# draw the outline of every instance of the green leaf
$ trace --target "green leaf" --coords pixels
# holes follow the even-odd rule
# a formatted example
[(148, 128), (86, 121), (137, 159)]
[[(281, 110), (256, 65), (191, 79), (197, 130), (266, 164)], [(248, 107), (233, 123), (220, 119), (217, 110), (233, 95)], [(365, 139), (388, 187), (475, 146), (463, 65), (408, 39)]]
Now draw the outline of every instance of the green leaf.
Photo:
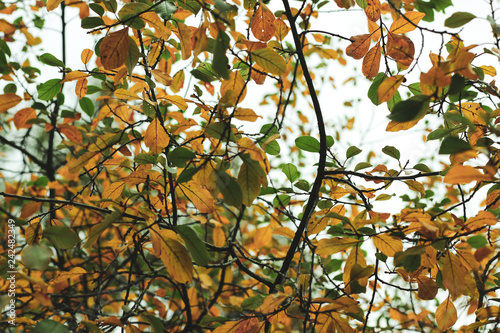
[(208, 83), (217, 80), (217, 75), (213, 70), (211, 65), (212, 64), (204, 62), (206, 63), (200, 63), (199, 66), (191, 71), (191, 74), (196, 78), (203, 82), (207, 82)]
[(183, 147), (178, 147), (168, 153), (167, 158), (171, 165), (175, 167), (181, 167), (181, 168), (185, 167), (188, 162), (196, 157), (196, 154), (191, 150), (187, 149)]
[(142, 12), (143, 12), (147, 11), (150, 7), (150, 6), (144, 3), (138, 2), (132, 2), (134, 3), (129, 3), (124, 5), (118, 12), (118, 16), (122, 21), (126, 15), (136, 15)]
[(362, 151), (362, 150), (355, 146), (351, 146), (347, 149), (346, 154), (346, 159), (348, 159), (357, 155), (361, 153)]
[(380, 85), (387, 77), (384, 73), (381, 72), (375, 77), (368, 91), (368, 96), (374, 105), (379, 105), (381, 104), (378, 99), (378, 89)]
[(320, 143), (316, 138), (309, 136), (301, 136), (296, 139), (295, 142), (296, 145), (299, 149), (310, 152), (319, 152), (320, 150)]
[(404, 101), (397, 103), (393, 108), (388, 118), (396, 122), (405, 122), (417, 119), (421, 117), (426, 113), (429, 103), (430, 97), (425, 95), (416, 95)]
[(197, 15), (201, 8), (200, 3), (199, 5), (198, 0), (177, 0), (176, 3), (178, 6), (191, 12), (196, 15)]
[(57, 95), (57, 94), (60, 90), (62, 86), (60, 83), (61, 79), (51, 79), (42, 84), (37, 87), (38, 93), (38, 98), (46, 101), (50, 100)]
[(28, 246), (21, 251), (21, 257), (24, 264), (28, 269), (45, 270), (50, 262), (50, 260), (53, 254), (52, 250), (48, 247), (40, 244)]
[(103, 16), (105, 12), (105, 9), (100, 5), (96, 3), (92, 3), (90, 4), (89, 5), (90, 9), (100, 16)]
[(294, 164), (290, 163), (288, 163), (284, 165), (283, 164), (282, 169), (283, 173), (287, 176), (288, 180), (293, 183), (294, 181), (298, 179), (299, 175), (297, 169), (297, 168)]
[(217, 187), (221, 192), (226, 203), (240, 210), (242, 203), (242, 192), (240, 187), (236, 180), (225, 172), (220, 170), (215, 170), (216, 176), (216, 183)]
[(127, 69), (128, 74), (131, 75), (140, 57), (140, 52), (135, 42), (130, 36), (129, 38), (129, 52), (126, 61), (125, 60), (125, 65)]
[(301, 180), (303, 179), (300, 180), (294, 184), (295, 188), (296, 186), (297, 188), (307, 192), (310, 188), (310, 184), (305, 180)]
[(124, 25), (128, 26), (133, 29), (140, 30), (145, 27), (145, 22), (135, 14), (130, 14), (123, 16), (122, 21)]
[(273, 206), (274, 208), (283, 207), (287, 206), (291, 199), (289, 195), (283, 194), (276, 196), (273, 200)]
[(356, 0), (356, 2), (360, 8), (361, 7), (363, 9), (365, 9), (367, 7), (367, 3), (366, 0)]
[(241, 304), (241, 307), (246, 310), (255, 310), (259, 308), (262, 304), (267, 296), (259, 294), (258, 295), (246, 298), (245, 298)]
[(115, 13), (117, 9), (117, 1), (115, 0), (104, 0), (103, 2), (107, 10), (113, 13)]
[(105, 24), (102, 18), (100, 17), (86, 17), (82, 19), (81, 24), (81, 28), (86, 29), (91, 29)]
[(206, 134), (211, 137), (220, 140), (227, 140), (229, 134), (229, 139), (234, 142), (236, 141), (236, 137), (235, 137), (230, 124), (227, 124), (223, 122), (220, 122), (216, 123), (212, 123), (206, 126), (205, 131)]
[(469, 143), (456, 137), (451, 136), (447, 136), (443, 141), (439, 150), (439, 154), (453, 154), (472, 149)]
[(226, 57), (226, 52), (229, 46), (229, 42), (230, 40), (226, 33), (221, 30), (219, 30), (217, 38), (215, 41), (214, 53), (213, 57), (212, 66), (213, 71), (220, 77), (224, 79), (229, 79), (228, 60), (227, 55)]
[(439, 129), (435, 130), (432, 132), (427, 136), (427, 140), (433, 140), (440, 139), (447, 136), (456, 129), (454, 128), (450, 128), (446, 129)]
[(419, 163), (417, 164), (412, 168), (422, 172), (431, 172), (430, 168), (426, 165), (421, 163)]
[(205, 266), (209, 263), (211, 258), (207, 250), (205, 243), (200, 239), (195, 231), (190, 226), (184, 225), (179, 225), (176, 229), (184, 241), (195, 263), (201, 266)]
[(476, 249), (484, 247), (488, 245), (488, 242), (486, 238), (482, 235), (474, 235), (476, 236), (471, 236), (471, 237), (467, 239), (467, 243), (469, 243), (472, 248)]
[(53, 320), (49, 319), (44, 319), (36, 324), (36, 326), (29, 332), (34, 333), (48, 333), (46, 332), (55, 333), (69, 333), (70, 331), (67, 327)]
[(155, 156), (149, 155), (145, 153), (141, 153), (137, 155), (136, 155), (134, 159), (134, 162), (141, 165), (148, 164), (156, 164), (157, 160), (157, 157)]
[(164, 20), (169, 20), (174, 13), (175, 13), (177, 9), (176, 5), (168, 1), (164, 1), (159, 4), (160, 5), (155, 6), (155, 12)]
[(237, 12), (238, 8), (237, 6), (228, 4), (228, 3), (223, 0), (214, 0), (215, 8), (221, 11), (222, 12), (233, 11)]
[(466, 12), (457, 12), (445, 20), (445, 26), (451, 28), (457, 28), (462, 26), (466, 24), (475, 18), (476, 18), (476, 16), (470, 13)]
[(82, 110), (90, 117), (92, 117), (95, 111), (94, 103), (93, 102), (90, 98), (86, 97), (84, 97), (80, 99), (79, 104)]
[(70, 228), (65, 226), (52, 226), (45, 229), (43, 233), (43, 237), (49, 239), (52, 244), (57, 248), (63, 250), (72, 248), (81, 241), (77, 234)]
[(60, 60), (51, 54), (49, 53), (45, 53), (41, 55), (40, 54), (39, 60), (44, 64), (55, 67), (60, 67), (64, 68), (65, 66), (65, 64)]
[(355, 166), (354, 171), (358, 171), (372, 166), (373, 165), (367, 162), (361, 162), (359, 163)]
[(192, 168), (188, 168), (184, 169), (178, 177), (177, 179), (177, 183), (184, 183), (190, 181), (192, 178), (199, 170), (199, 169), (194, 167)]
[(401, 159), (400, 158), (400, 153), (398, 149), (392, 146), (385, 146), (382, 150), (383, 153), (397, 160)]
[(279, 54), (275, 51), (271, 49), (266, 47), (252, 52), (252, 59), (266, 71), (272, 74), (279, 75), (283, 75), (286, 70), (286, 62), (284, 58)]
[(121, 213), (118, 211), (113, 211), (112, 213), (105, 217), (104, 221), (103, 221), (95, 225), (91, 230), (88, 238), (85, 244), (84, 243), (84, 248), (88, 249), (93, 246), (93, 245), (107, 228), (121, 216)]

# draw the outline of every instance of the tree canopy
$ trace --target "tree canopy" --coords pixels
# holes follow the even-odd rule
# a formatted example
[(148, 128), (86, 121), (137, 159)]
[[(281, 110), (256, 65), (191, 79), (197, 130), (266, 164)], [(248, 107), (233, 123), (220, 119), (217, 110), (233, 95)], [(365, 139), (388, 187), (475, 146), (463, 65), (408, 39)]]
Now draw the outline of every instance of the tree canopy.
[[(2, 331), (61, 332), (318, 332), (447, 331), (477, 332), (498, 331), (500, 274), (500, 187), (499, 176), (500, 94), (494, 79), (500, 55), (500, 27), (497, 1), (469, 2), (468, 12), (457, 10), (453, 0), (281, 0), (165, 0), (25, 1), (0, 2), (0, 155), (1, 277)], [(384, 123), (382, 131), (368, 134), (356, 126), (362, 116), (354, 110), (367, 100)], [(479, 45), (461, 38), (478, 19), (487, 22), (486, 29), (473, 32), (488, 39)], [(415, 161), (407, 158), (418, 142), (404, 142), (404, 131), (417, 133), (419, 146), (426, 152)], [(328, 24), (354, 14), (348, 24), (363, 32), (353, 36)], [(387, 142), (380, 150), (369, 143), (388, 131), (400, 142)], [(344, 97), (342, 101), (327, 99), (332, 89)], [(84, 33), (94, 41), (88, 44), (78, 37)], [(351, 145), (353, 137), (362, 138), (363, 144)]]

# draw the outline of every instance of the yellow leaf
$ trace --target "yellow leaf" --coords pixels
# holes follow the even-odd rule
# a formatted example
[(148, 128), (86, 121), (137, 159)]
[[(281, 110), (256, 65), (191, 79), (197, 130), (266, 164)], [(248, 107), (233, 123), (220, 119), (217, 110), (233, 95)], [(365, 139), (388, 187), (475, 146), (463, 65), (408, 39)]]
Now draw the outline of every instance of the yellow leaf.
[(347, 55), (355, 59), (359, 59), (363, 58), (366, 54), (368, 52), (371, 40), (371, 34), (362, 34), (364, 35), (359, 35), (353, 36), (350, 38), (353, 42), (346, 48), (346, 55)]
[(30, 120), (36, 118), (36, 110), (32, 108), (26, 108), (19, 110), (14, 116), (14, 117), (13, 121), (17, 129), (26, 128), (31, 128), (33, 124), (31, 123), (26, 123)]
[(0, 113), (4, 112), (15, 106), (21, 102), (22, 98), (14, 93), (8, 93), (0, 95)]
[(419, 122), (422, 117), (421, 118), (414, 120), (413, 120), (406, 122), (396, 122), (391, 120), (388, 124), (386, 128), (386, 131), (391, 132), (395, 132), (409, 129), (413, 127)]
[(191, 42), (191, 31), (189, 27), (187, 25), (180, 22), (176, 22), (177, 26), (177, 31), (173, 31), (179, 39), (179, 41), (180, 39), (182, 60), (186, 60), (190, 58), (191, 56), (192, 51)]
[(75, 91), (75, 93), (79, 98), (80, 99), (86, 95), (87, 93), (87, 86), (88, 80), (85, 78), (81, 79), (79, 79), (76, 84)]
[(444, 302), (439, 305), (436, 311), (436, 319), (438, 326), (441, 330), (441, 331), (445, 331), (453, 325), (454, 325), (457, 320), (457, 311), (452, 301), (449, 296)]
[(381, 50), (380, 43), (377, 43), (374, 47), (370, 49), (366, 55), (363, 60), (362, 68), (362, 72), (367, 78), (371, 78), (375, 77), (378, 73), (380, 64), (381, 54)]
[(239, 320), (241, 321), (228, 321), (222, 325), (216, 328), (212, 333), (238, 333), (249, 332), (251, 333), (260, 331), (259, 326), (260, 324), (257, 318), (253, 317), (254, 318)]
[(261, 249), (262, 248), (271, 242), (273, 234), (270, 225), (265, 226), (267, 227), (258, 228), (255, 233), (255, 238), (254, 236), (255, 241), (254, 244), (257, 249)]
[(492, 226), (496, 224), (497, 220), (496, 216), (492, 213), (487, 211), (480, 211), (477, 215), (468, 219), (464, 224), (464, 226), (468, 228), (470, 230), (474, 230), (478, 228), (484, 227), (486, 225)]
[(151, 238), (155, 255), (159, 256), (166, 268), (169, 275), (176, 281), (180, 283), (191, 283), (193, 280), (193, 266), (191, 258), (186, 248), (181, 243), (165, 234), (167, 230), (151, 229)]
[(486, 125), (487, 119), (488, 119), (488, 115), (484, 109), (483, 109), (479, 103), (476, 103), (469, 102), (465, 103), (462, 103), (461, 108), (462, 114), (469, 120), (476, 125)]
[(399, 87), (403, 81), (404, 77), (403, 75), (394, 75), (396, 76), (389, 77), (384, 80), (380, 85), (377, 91), (379, 103), (387, 102), (387, 101), (391, 100), (396, 93)]
[(180, 189), (199, 211), (201, 213), (210, 213), (214, 212), (215, 207), (214, 206), (214, 199), (208, 190), (200, 186), (193, 181), (191, 181), (186, 183), (178, 184)]
[(177, 93), (183, 86), (185, 78), (185, 75), (183, 70), (179, 70), (174, 76), (173, 79), (172, 84), (169, 88), (173, 91), (171, 92)]
[(144, 142), (146, 146), (150, 148), (150, 151), (154, 154), (160, 154), (163, 149), (168, 146), (170, 139), (167, 133), (160, 122), (158, 118), (157, 118), (151, 122), (146, 130), (144, 137)]
[(270, 40), (274, 36), (276, 31), (274, 25), (275, 17), (273, 13), (269, 10), (263, 2), (260, 2), (259, 8), (256, 11), (251, 24), (251, 30), (253, 34), (258, 40), (266, 42)]
[(462, 294), (465, 289), (466, 285), (465, 277), (467, 273), (465, 269), (461, 264), (459, 259), (453, 254), (447, 251), (443, 259), (443, 265), (442, 269), (443, 283), (444, 287), (448, 290), (453, 300), (457, 298)]
[(164, 85), (168, 86), (172, 85), (173, 80), (171, 76), (166, 73), (160, 70), (156, 69), (152, 70), (151, 69), (151, 74), (154, 76), (155, 80)]
[(74, 160), (69, 161), (68, 166), (69, 171), (72, 173), (78, 173), (82, 167), (84, 167), (96, 154), (96, 152), (89, 151), (81, 156), (77, 159), (72, 159)]
[(131, 100), (142, 99), (136, 95), (137, 94), (132, 93), (128, 90), (121, 88), (116, 90), (115, 90), (113, 94), (118, 98), (120, 99), (127, 100)]
[(180, 109), (182, 110), (186, 110), (188, 107), (187, 103), (186, 102), (181, 96), (173, 95), (165, 95), (167, 96), (163, 96), (162, 98), (175, 105)]
[(500, 307), (498, 306), (486, 306), (488, 307), (481, 308), (476, 311), (476, 315), (479, 320), (484, 320), (489, 318), (494, 317), (494, 318), (499, 317), (500, 313)]
[(238, 108), (233, 112), (232, 116), (237, 119), (240, 120), (244, 121), (255, 122), (258, 118), (262, 118), (262, 116), (258, 116), (252, 109), (244, 108)]
[(88, 274), (86, 270), (80, 267), (74, 267), (74, 268), (67, 272), (63, 272), (59, 273), (56, 277), (48, 283), (55, 284), (67, 281), (66, 280), (79, 277), (84, 274)]
[(221, 85), (220, 92), (226, 106), (234, 106), (238, 102), (242, 101), (246, 95), (246, 83), (239, 71), (233, 71), (230, 75), (228, 80), (224, 80)]
[(81, 60), (83, 64), (87, 64), (90, 60), (94, 52), (92, 50), (88, 49), (84, 49), (81, 54)]
[(130, 187), (138, 184), (145, 183), (150, 173), (144, 170), (136, 170), (138, 171), (134, 171), (127, 176), (119, 179), (122, 181)]
[(252, 166), (247, 163), (243, 163), (241, 167), (238, 175), (237, 182), (241, 188), (242, 196), (242, 203), (247, 207), (251, 206), (256, 197), (259, 195), (261, 188), (260, 178), (258, 172), (252, 168)]
[(424, 196), (425, 198), (425, 189), (423, 185), (417, 181), (413, 180), (409, 180), (404, 182), (409, 188), (409, 189), (420, 193), (423, 199)]
[(223, 247), (225, 243), (226, 239), (225, 234), (220, 225), (216, 225), (213, 231), (213, 245), (217, 247)]
[[(348, 257), (344, 268), (343, 279), (344, 283), (346, 286), (345, 292), (350, 294), (352, 286), (350, 276), (351, 278), (351, 271), (356, 267), (366, 267), (366, 260), (362, 251), (359, 246), (357, 246), (351, 250)], [(356, 281), (359, 286), (364, 287), (368, 282), (368, 276), (363, 278)]]
[(475, 168), (471, 166), (456, 165), (451, 168), (445, 176), (443, 181), (448, 184), (456, 185), (459, 184), (464, 184), (469, 183), (475, 181), (483, 181), (492, 180), (492, 176), (483, 174)]
[(285, 73), (286, 69), (286, 62), (284, 58), (275, 51), (270, 48), (265, 47), (252, 52), (252, 59), (258, 64), (266, 71), (272, 74), (281, 75)]
[(496, 69), (492, 66), (489, 66), (483, 65), (479, 67), (483, 70), (483, 71), (485, 75), (488, 75), (494, 77), (498, 74), (497, 73)]
[(393, 34), (403, 34), (415, 30), (416, 26), (425, 15), (426, 14), (414, 11), (411, 11), (404, 14), (404, 17), (402, 16), (391, 24), (390, 31)]
[(47, 11), (49, 12), (57, 8), (62, 1), (63, 0), (48, 0), (47, 3)]
[(384, 254), (389, 257), (394, 257), (395, 253), (403, 251), (403, 247), (401, 239), (384, 234), (380, 234), (372, 237), (373, 242), (375, 246), (378, 250)]
[(371, 37), (372, 40), (376, 42), (381, 38), (381, 33), (380, 26), (375, 22), (368, 20), (368, 26)]
[(171, 33), (170, 29), (166, 27), (163, 23), (163, 22), (156, 13), (152, 12), (147, 12), (140, 15), (140, 18), (146, 22), (151, 27), (155, 29), (156, 33), (157, 36), (164, 40), (168, 40), (171, 34)]
[(91, 76), (88, 74), (84, 73), (80, 71), (74, 71), (67, 73), (61, 83), (77, 80)]
[(102, 41), (100, 45), (100, 56), (104, 69), (109, 70), (114, 69), (120, 67), (124, 65), (129, 53), (130, 41), (129, 43), (128, 27), (112, 33), (105, 37)]
[(102, 198), (105, 199), (114, 200), (118, 198), (121, 194), (124, 188), (125, 183), (122, 181), (118, 181), (112, 183), (104, 188), (104, 190), (102, 194)]
[(351, 238), (343, 237), (345, 238), (337, 237), (327, 239), (322, 239), (318, 242), (316, 254), (321, 255), (330, 255), (341, 251), (350, 248), (360, 242), (358, 240)]

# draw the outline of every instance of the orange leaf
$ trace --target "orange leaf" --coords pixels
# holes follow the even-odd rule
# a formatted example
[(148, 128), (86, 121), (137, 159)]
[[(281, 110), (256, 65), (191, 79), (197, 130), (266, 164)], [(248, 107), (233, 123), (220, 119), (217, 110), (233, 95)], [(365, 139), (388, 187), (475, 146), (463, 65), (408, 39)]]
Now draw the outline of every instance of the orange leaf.
[(94, 52), (92, 50), (88, 49), (84, 49), (81, 54), (81, 59), (83, 64), (87, 64), (90, 60)]
[(160, 122), (158, 118), (152, 121), (146, 130), (144, 137), (144, 142), (146, 146), (150, 148), (150, 151), (154, 154), (160, 154), (163, 148), (167, 147), (170, 139), (167, 133)]
[(166, 73), (160, 70), (156, 69), (152, 70), (151, 69), (151, 74), (154, 76), (155, 80), (162, 84), (167, 86), (171, 85), (173, 81), (172, 77)]
[(389, 257), (393, 257), (397, 252), (401, 252), (403, 249), (403, 247), (401, 239), (384, 234), (380, 234), (372, 237), (373, 242), (375, 246), (378, 250), (384, 254)]
[(220, 92), (225, 105), (228, 106), (234, 106), (238, 102), (242, 101), (246, 95), (246, 83), (239, 71), (233, 71), (230, 75), (228, 80), (224, 80), (221, 85)]
[(4, 112), (15, 106), (21, 102), (22, 98), (14, 93), (8, 93), (0, 95), (0, 113)]
[(79, 79), (76, 84), (75, 90), (75, 94), (79, 97), (79, 99), (83, 98), (87, 93), (87, 86), (88, 80), (85, 78), (81, 79)]
[(415, 126), (422, 118), (421, 118), (419, 119), (418, 119), (406, 122), (396, 122), (391, 120), (388, 124), (386, 128), (386, 131), (391, 132), (395, 132), (409, 129)]
[(153, 12), (147, 12), (140, 15), (140, 18), (146, 22), (150, 27), (154, 28), (156, 33), (154, 34), (156, 35), (164, 40), (168, 40), (171, 34), (171, 30), (165, 26), (163, 22), (157, 14)]
[(426, 14), (414, 11), (411, 11), (404, 14), (404, 17), (402, 16), (391, 24), (390, 32), (394, 34), (403, 34), (415, 30), (416, 26), (425, 15)]
[(173, 95), (167, 95), (162, 97), (162, 99), (164, 99), (170, 103), (174, 104), (176, 106), (180, 109), (182, 110), (186, 110), (188, 107), (187, 103), (186, 102), (181, 96)]
[(380, 1), (378, 0), (367, 0), (366, 3), (367, 3), (367, 7), (365, 9), (365, 13), (369, 20), (374, 22), (378, 20), (380, 18), (381, 12), (381, 8)]
[(475, 229), (483, 227), (486, 225), (492, 226), (496, 224), (497, 220), (496, 216), (492, 213), (487, 211), (481, 211), (475, 216), (470, 218), (465, 222), (464, 226), (471, 230), (475, 230)]
[(47, 3), (47, 11), (49, 12), (57, 8), (62, 1), (63, 0), (48, 0)]
[(266, 42), (270, 40), (274, 36), (276, 31), (274, 25), (275, 17), (273, 13), (269, 10), (265, 4), (261, 2), (258, 9), (255, 13), (253, 20), (251, 24), (251, 30), (253, 34), (258, 40)]
[(450, 296), (454, 299), (458, 298), (464, 291), (466, 286), (465, 277), (467, 273), (464, 267), (462, 266), (458, 257), (448, 251), (447, 251), (444, 257), (443, 262), (442, 274), (443, 276), (443, 284), (446, 289), (450, 292)]
[(444, 178), (445, 183), (454, 185), (470, 183), (474, 181), (484, 181), (491, 180), (493, 176), (483, 174), (475, 168), (471, 166), (455, 165), (447, 173)]
[(434, 67), (426, 73), (421, 73), (420, 78), (420, 82), (427, 85), (432, 86), (443, 87), (447, 86), (451, 84), (451, 77), (446, 75), (445, 75), (444, 71), (437, 67)]
[(436, 320), (439, 327), (441, 331), (445, 331), (453, 325), (454, 325), (457, 320), (457, 311), (452, 301), (449, 296), (444, 302), (439, 305), (436, 311)]
[(82, 167), (83, 168), (96, 154), (95, 152), (90, 151), (76, 159), (71, 160), (68, 164), (68, 168), (71, 173), (78, 173)]
[(346, 54), (351, 57), (355, 59), (360, 59), (364, 57), (368, 51), (370, 45), (371, 39), (370, 40), (371, 36), (370, 34), (362, 34), (364, 35), (360, 35), (352, 36), (350, 39), (354, 41), (346, 48)]
[(58, 124), (59, 131), (66, 136), (69, 140), (73, 142), (80, 143), (80, 145), (83, 141), (82, 136), (82, 134), (75, 126), (66, 124), (60, 124), (59, 126)]
[(190, 58), (192, 52), (191, 41), (191, 31), (189, 27), (187, 25), (180, 22), (176, 22), (178, 27), (177, 31), (173, 31), (179, 39), (179, 41), (180, 39), (182, 60), (185, 60)]
[(381, 54), (381, 50), (380, 43), (377, 43), (374, 47), (370, 49), (364, 58), (362, 66), (362, 72), (367, 78), (371, 78), (375, 77), (378, 73), (380, 64)]
[(228, 321), (214, 330), (213, 333), (242, 333), (244, 332), (255, 333), (260, 331), (259, 326), (259, 322), (257, 318), (249, 318), (251, 319), (246, 319), (238, 321)]
[(330, 255), (341, 251), (350, 248), (360, 242), (358, 240), (351, 238), (332, 237), (334, 238), (322, 239), (318, 242), (316, 254), (321, 255)]
[(379, 103), (387, 102), (393, 98), (404, 79), (404, 75), (396, 75), (385, 79), (380, 85), (377, 92), (378, 94), (378, 99)]
[(125, 183), (122, 181), (118, 181), (112, 183), (105, 187), (101, 197), (104, 199), (116, 200), (121, 194), (124, 188)]
[(389, 35), (387, 41), (387, 55), (392, 58), (396, 60), (405, 66), (408, 66), (412, 63), (415, 51), (414, 43), (406, 36), (396, 35)]
[(111, 70), (120, 67), (124, 65), (129, 53), (129, 49), (130, 45), (129, 42), (128, 27), (112, 33), (105, 37), (102, 41), (100, 45), (100, 56), (104, 69)]
[(279, 18), (277, 18), (274, 22), (273, 24), (275, 28), (275, 34), (277, 38), (279, 41), (283, 41), (290, 29), (286, 24), (284, 21)]
[(216, 225), (213, 231), (213, 245), (217, 247), (223, 247), (226, 241), (225, 234), (220, 225)]
[(239, 120), (245, 121), (254, 122), (259, 118), (263, 118), (262, 117), (257, 115), (252, 109), (244, 108), (238, 108), (232, 113), (233, 117)]
[(26, 128), (31, 128), (33, 124), (27, 122), (32, 119), (36, 119), (36, 110), (32, 108), (26, 108), (19, 110), (14, 116), (14, 123), (17, 129)]
[(165, 234), (170, 230), (151, 229), (151, 238), (155, 254), (162, 260), (169, 274), (172, 278), (180, 283), (191, 283), (193, 280), (193, 266), (191, 258), (186, 248), (178, 241)]
[(56, 284), (59, 283), (64, 282), (69, 279), (75, 278), (79, 277), (84, 274), (88, 274), (86, 270), (80, 267), (74, 267), (69, 271), (65, 272), (61, 272), (53, 279), (48, 283), (52, 284)]
[(38, 211), (41, 207), (42, 203), (41, 202), (37, 202), (33, 201), (25, 204), (21, 210), (20, 217), (21, 219), (25, 219), (31, 216)]
[(61, 83), (77, 80), (91, 76), (88, 74), (84, 73), (80, 71), (74, 71), (67, 73)]
[(126, 89), (121, 88), (116, 90), (113, 93), (117, 98), (125, 100), (130, 100), (141, 99), (140, 97)]
[(214, 203), (214, 199), (208, 190), (195, 183), (194, 181), (190, 181), (190, 182), (179, 184), (179, 188), (200, 212), (201, 213), (211, 213), (215, 210)]
[(255, 238), (254, 236), (255, 241), (254, 244), (256, 248), (260, 249), (267, 245), (267, 244), (271, 242), (273, 234), (270, 225), (267, 225), (267, 226), (260, 228), (257, 229), (255, 233)]
[(371, 37), (372, 40), (376, 42), (381, 38), (381, 33), (380, 26), (376, 23), (372, 21), (368, 20), (368, 26)]

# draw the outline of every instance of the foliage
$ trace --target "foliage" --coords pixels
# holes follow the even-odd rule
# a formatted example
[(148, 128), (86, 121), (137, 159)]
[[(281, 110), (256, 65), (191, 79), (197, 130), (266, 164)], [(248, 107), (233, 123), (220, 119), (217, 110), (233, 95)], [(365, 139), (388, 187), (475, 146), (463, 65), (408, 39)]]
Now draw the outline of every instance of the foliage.
[[(455, 11), (451, 0), (352, 0), (283, 2), (203, 0), (75, 1), (50, 0), (33, 3), (20, 0), (9, 5), (1, 3), (0, 69), (3, 92), (0, 96), (2, 229), (1, 303), (6, 304), (8, 260), (16, 260), (16, 327), (27, 332), (124, 332), (269, 332), (442, 331), (450, 328), (477, 332), (497, 328), (499, 313), (497, 293), (500, 285), (498, 217), (500, 213), (498, 89), (489, 77), (495, 76), (500, 41), (493, 0), (490, 14)], [(318, 96), (320, 86), (335, 80), (335, 71), (325, 70), (346, 65), (348, 57), (372, 83), (364, 94), (387, 115), (388, 133), (425, 127), (424, 145), (435, 158), (411, 166), (393, 144), (364, 155), (363, 148), (348, 144), (355, 117), (339, 118), (343, 123), (329, 124)], [(362, 10), (364, 19), (352, 24), (367, 26), (365, 35), (346, 36), (312, 27), (324, 17), (347, 14)], [(481, 17), (487, 19), (492, 28), (490, 45), (466, 45), (457, 32)], [(67, 27), (75, 14), (82, 28), (95, 38), (95, 45), (82, 45), (81, 59), (66, 47), (73, 34)], [(43, 39), (48, 19), (60, 19), (62, 53), (53, 50), (57, 41)], [(17, 222), (16, 255), (8, 254), (7, 219)], [(422, 50), (433, 37), (442, 42), (430, 54), (429, 66)], [(347, 90), (361, 79), (354, 77), (337, 88)], [(434, 17), (447, 11), (444, 31)], [(458, 312), (470, 314), (456, 325)], [(13, 329), (5, 319), (1, 329)]]

